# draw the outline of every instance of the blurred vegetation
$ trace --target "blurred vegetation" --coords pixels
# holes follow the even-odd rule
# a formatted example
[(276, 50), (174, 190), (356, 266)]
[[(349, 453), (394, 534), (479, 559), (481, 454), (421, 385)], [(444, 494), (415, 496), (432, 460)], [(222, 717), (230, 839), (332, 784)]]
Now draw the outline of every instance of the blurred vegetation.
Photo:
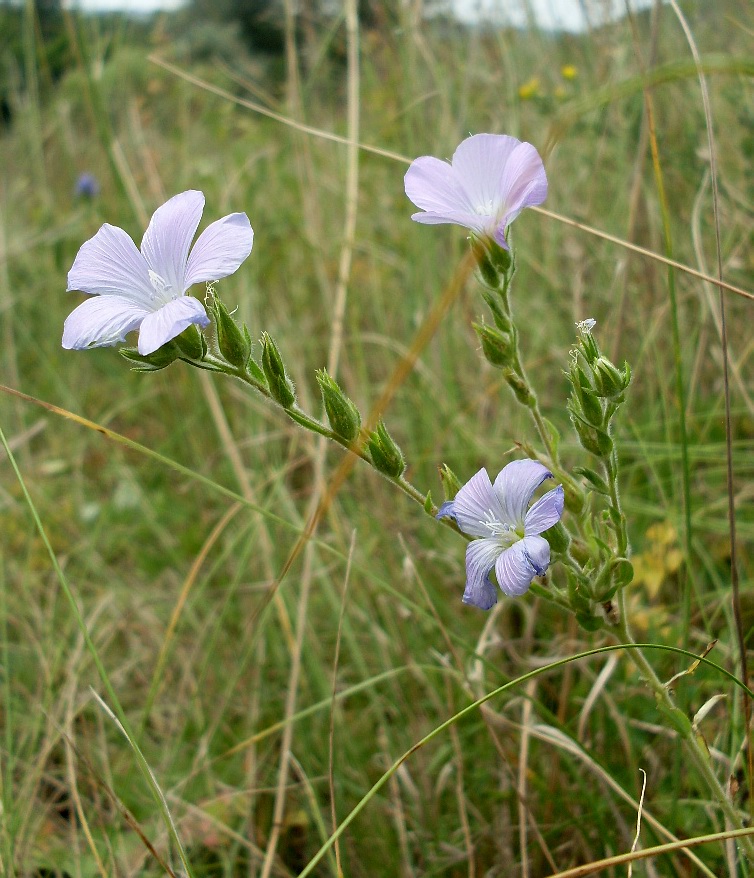
[[(296, 708), (312, 711), (296, 721), (276, 875), (297, 874), (330, 833), (329, 730), (338, 617), (345, 601), (334, 720), (334, 792), (340, 822), (396, 758), (472, 699), (549, 661), (609, 642), (530, 595), (485, 615), (461, 605), (464, 547), (366, 468), (355, 467), (319, 528), (310, 568), (299, 558), (268, 607), (264, 598), (296, 543), (313, 490), (313, 442), (240, 385), (202, 378), (177, 364), (155, 375), (133, 375), (114, 350), (68, 353), (59, 348), (63, 320), (81, 298), (63, 291), (78, 247), (105, 221), (122, 227), (138, 242), (151, 212), (170, 194), (197, 187), (207, 194), (205, 224), (231, 211), (247, 210), (256, 234), (252, 256), (218, 291), (255, 333), (270, 331), (286, 358), (305, 408), (318, 412), (316, 370), (327, 363), (344, 220), (345, 147), (257, 113), (240, 100), (338, 135), (346, 135), (346, 41), (339, 10), (324, 4), (292, 24), (298, 87), (285, 60), (282, 15), (270, 16), (271, 43), (250, 42), (237, 6), (195, 2), (189, 11), (134, 19), (80, 14), (38, 4), (1, 5), (3, 130), (0, 134), (0, 349), (4, 384), (102, 425), (168, 459), (156, 459), (32, 403), (2, 394), (1, 421), (48, 536), (200, 876), (258, 876), (272, 830), (274, 800), (302, 579), (312, 576)], [(540, 876), (631, 847), (642, 767), (649, 774), (642, 844), (713, 831), (722, 825), (626, 655), (567, 665), (507, 694), (414, 754), (349, 829), (340, 845), (345, 875)], [(571, 465), (585, 463), (569, 431), (564, 374), (576, 320), (594, 316), (602, 345), (635, 369), (631, 397), (620, 427), (625, 502), (638, 574), (629, 602), (639, 638), (700, 651), (715, 638), (714, 661), (736, 670), (726, 515), (722, 376), (715, 289), (676, 271), (693, 492), (691, 548), (685, 545), (678, 418), (666, 267), (573, 226), (527, 211), (513, 228), (519, 263), (513, 296), (527, 367)], [(417, 20), (413, 6), (370, 4), (361, 31), (360, 142), (406, 156), (448, 155), (470, 131), (510, 132), (548, 152), (549, 210), (662, 254), (665, 246), (647, 131), (641, 70), (691, 57), (682, 30), (668, 7), (580, 35), (464, 27), (441, 15)], [(2, 718), (2, 867), (13, 876), (164, 875), (134, 826), (166, 857), (165, 831), (122, 737), (90, 696), (101, 686), (17, 483), (6, 463), (0, 493)], [(364, 413), (374, 402), (468, 248), (462, 230), (412, 225), (399, 161), (361, 151), (357, 224), (339, 380)], [(464, 480), (484, 465), (494, 475), (533, 432), (479, 352), (471, 324), (485, 309), (471, 280), (385, 413), (388, 427), (407, 455), (412, 481), (441, 496), (437, 466), (446, 461)], [(731, 71), (709, 77), (720, 180), (723, 267), (728, 282), (751, 290), (754, 157), (751, 63), (752, 6), (745, 0), (683, 3), (702, 56), (725, 55)], [(653, 89), (658, 152), (669, 204), (674, 259), (713, 275), (716, 257), (703, 111), (694, 70)], [(750, 301), (728, 294), (740, 564), (747, 637), (753, 625), (754, 381)], [(734, 775), (743, 807), (749, 795), (741, 768), (742, 707), (728, 682), (703, 666), (676, 686), (689, 716), (717, 693), (728, 696), (701, 725), (719, 776)], [(679, 854), (647, 867), (647, 876), (705, 874)], [(94, 199), (77, 198), (74, 184), (82, 171), (96, 175), (102, 190)], [(724, 848), (698, 850), (711, 875), (728, 874)], [(675, 655), (652, 657), (664, 679), (687, 666)], [(211, 535), (233, 504), (218, 485), (251, 499)], [(202, 81), (204, 88), (149, 60), (152, 53)], [(605, 86), (630, 84), (607, 102), (596, 100)], [(327, 454), (326, 479), (343, 458), (335, 447)], [(687, 589), (693, 603), (689, 630), (682, 610)], [(315, 874), (337, 874), (327, 857)]]

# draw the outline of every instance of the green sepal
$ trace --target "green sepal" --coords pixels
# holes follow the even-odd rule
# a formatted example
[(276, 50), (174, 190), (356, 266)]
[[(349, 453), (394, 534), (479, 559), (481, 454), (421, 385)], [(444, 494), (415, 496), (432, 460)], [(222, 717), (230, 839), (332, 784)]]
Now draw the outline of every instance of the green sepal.
[(445, 500), (453, 500), (458, 492), (461, 488), (462, 484), (456, 475), (446, 464), (442, 464), (439, 468), (439, 473), (443, 489)]
[(617, 557), (611, 563), (611, 577), (617, 588), (622, 588), (630, 584), (634, 577), (634, 568), (629, 559)]
[(588, 632), (594, 632), (604, 627), (604, 620), (601, 618), (590, 613), (576, 612), (575, 617), (581, 628)]
[(333, 433), (351, 443), (359, 435), (361, 424), (361, 416), (356, 406), (343, 392), (335, 380), (323, 369), (316, 372), (316, 378), (320, 388), (327, 416)]
[(375, 431), (370, 436), (367, 442), (367, 446), (373, 463), (377, 470), (393, 478), (399, 477), (405, 471), (405, 460), (399, 447), (392, 438), (386, 428), (384, 422), (380, 420)]
[(484, 323), (471, 323), (481, 342), (483, 354), (490, 364), (498, 368), (513, 367), (514, 341), (512, 334)]
[(424, 511), (428, 514), (433, 515), (435, 508), (431, 495), (431, 491), (428, 491), (423, 505)]
[(262, 349), (262, 367), (269, 391), (273, 399), (286, 409), (291, 408), (296, 400), (294, 385), (287, 375), (280, 353), (275, 343), (268, 333), (264, 332), (261, 339)]
[(572, 469), (574, 473), (583, 477), (588, 483), (591, 488), (595, 491), (606, 496), (610, 496), (610, 491), (607, 483), (597, 472), (587, 467), (577, 466)]
[(557, 522), (556, 524), (540, 534), (548, 543), (553, 552), (559, 554), (563, 554), (568, 550), (571, 540), (571, 536), (561, 522)]
[(246, 326), (239, 326), (233, 318), (225, 305), (215, 295), (211, 301), (210, 308), (215, 319), (215, 327), (219, 351), (228, 363), (241, 369), (245, 369), (250, 358), (252, 349), (251, 337)]
[(195, 360), (199, 361), (203, 360), (207, 352), (207, 345), (205, 337), (196, 324), (191, 324), (173, 340), (180, 352), (180, 356), (191, 360)]
[(119, 354), (131, 364), (132, 371), (144, 373), (158, 371), (164, 369), (180, 357), (181, 353), (172, 340), (148, 355), (141, 355), (136, 348), (119, 348)]
[(510, 317), (501, 306), (501, 299), (499, 295), (488, 290), (483, 290), (482, 295), (491, 312), (496, 327), (502, 331), (508, 333), (512, 333), (513, 327)]

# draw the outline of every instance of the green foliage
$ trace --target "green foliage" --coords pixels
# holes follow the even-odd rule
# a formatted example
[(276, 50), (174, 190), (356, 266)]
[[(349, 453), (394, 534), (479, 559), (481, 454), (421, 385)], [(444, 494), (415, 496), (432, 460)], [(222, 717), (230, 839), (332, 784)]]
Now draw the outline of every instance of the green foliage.
[[(97, 650), (171, 811), (196, 876), (259, 874), (272, 829), (303, 576), (313, 577), (305, 621), (279, 855), (296, 874), (330, 834), (330, 715), (332, 709), (334, 800), (339, 825), (397, 757), (475, 699), (532, 669), (607, 641), (614, 591), (636, 575), (626, 594), (637, 637), (653, 643), (683, 643), (682, 595), (696, 575), (689, 635), (695, 653), (718, 640), (710, 659), (734, 667), (717, 313), (703, 283), (677, 272), (693, 481), (694, 556), (679, 541), (681, 490), (665, 267), (566, 224), (528, 212), (515, 222), (516, 276), (511, 300), (523, 358), (569, 474), (584, 488), (586, 508), (599, 511), (610, 488), (573, 433), (564, 404), (574, 321), (594, 315), (603, 352), (616, 365), (631, 360), (631, 388), (615, 428), (631, 553), (588, 575), (607, 605), (553, 567), (551, 587), (564, 588), (578, 610), (577, 622), (539, 598), (506, 599), (491, 617), (462, 606), (464, 542), (358, 461), (345, 481), (330, 479), (346, 453), (333, 446), (321, 477), (334, 492), (307, 554), (293, 557), (315, 489), (315, 441), (242, 384), (209, 375), (212, 391), (181, 362), (150, 376), (134, 374), (111, 349), (72, 353), (58, 348), (63, 319), (82, 298), (65, 292), (66, 274), (81, 243), (108, 221), (139, 237), (151, 212), (166, 196), (194, 186), (207, 194), (205, 223), (227, 211), (247, 210), (257, 237), (244, 269), (217, 284), (220, 296), (238, 305), (237, 324), (267, 331), (285, 355), (284, 380), (269, 348), (266, 370), (316, 413), (333, 322), (332, 291), (343, 243), (344, 146), (283, 125), (181, 79), (146, 59), (153, 50), (224, 92), (290, 113), (257, 54), (242, 54), (232, 25), (201, 35), (207, 20), (75, 18), (91, 66), (84, 70), (67, 43), (60, 68), (51, 61), (54, 35), (35, 31), (36, 99), (27, 88), (22, 19), (6, 4), (2, 18), (4, 80), (14, 117), (0, 140), (0, 285), (3, 383), (73, 413), (74, 419), (4, 394), (2, 424)], [(680, 714), (657, 705), (626, 655), (612, 653), (551, 670), (494, 698), (413, 753), (349, 828), (341, 844), (345, 875), (470, 874), (517, 875), (525, 853), (531, 876), (566, 868), (632, 845), (640, 767), (653, 766), (645, 811), (679, 838), (712, 831), (723, 824), (663, 723), (687, 734), (689, 717), (721, 691), (729, 698), (699, 725), (722, 777), (724, 755), (734, 770), (745, 724), (731, 682), (706, 664), (674, 683)], [(561, 137), (547, 159), (551, 211), (658, 251), (659, 204), (641, 138), (644, 86), (627, 21), (583, 36), (467, 29), (440, 17), (415, 25), (401, 4), (381, 23), (376, 4), (375, 25), (361, 29), (360, 142), (405, 155), (448, 155), (469, 131), (507, 131), (544, 148), (550, 134)], [(167, 857), (164, 827), (127, 742), (91, 698), (101, 685), (15, 480), (7, 468), (0, 500), (0, 648), (2, 808), (0, 852), (7, 874), (166, 874), (124, 814), (122, 802), (159, 855)], [(363, 413), (377, 399), (469, 247), (462, 230), (412, 225), (397, 160), (361, 152), (358, 215), (338, 377)], [(481, 305), (470, 284), (393, 395), (384, 417), (408, 454), (412, 482), (450, 497), (482, 465), (495, 472), (533, 438), (531, 428), (471, 329)], [(749, 5), (728, 1), (686, 7), (703, 56), (726, 61), (709, 65), (721, 185), (725, 279), (750, 286), (752, 171)], [(696, 268), (715, 264), (701, 108), (688, 48), (670, 10), (663, 6), (652, 97), (678, 261)], [(745, 491), (754, 478), (754, 413), (751, 402), (751, 303), (729, 296), (735, 473), (743, 592), (751, 592), (754, 517)], [(321, 17), (299, 18), (298, 44), (305, 123), (328, 132), (345, 133), (346, 88), (340, 29), (324, 7)], [(584, 564), (617, 523), (600, 515), (566, 549)], [(649, 658), (663, 681), (691, 666), (691, 658), (655, 651)], [(103, 193), (90, 203), (75, 200), (72, 187), (82, 169), (97, 173)], [(721, 844), (694, 849), (712, 875), (728, 869)], [(656, 862), (659, 874), (705, 873), (679, 855)], [(621, 375), (597, 365), (602, 415)], [(638, 15), (638, 40), (649, 58), (649, 19)], [(507, 317), (491, 297), (493, 328), (507, 333)], [(537, 76), (539, 98), (521, 98), (518, 88)], [(659, 829), (645, 818), (641, 845), (659, 840)], [(340, 610), (345, 602), (338, 667), (334, 667)], [(530, 848), (520, 851), (520, 826), (530, 828)], [(588, 430), (601, 414), (579, 408)], [(95, 106), (87, 88), (91, 79), (102, 95)], [(754, 612), (745, 601), (746, 632)]]

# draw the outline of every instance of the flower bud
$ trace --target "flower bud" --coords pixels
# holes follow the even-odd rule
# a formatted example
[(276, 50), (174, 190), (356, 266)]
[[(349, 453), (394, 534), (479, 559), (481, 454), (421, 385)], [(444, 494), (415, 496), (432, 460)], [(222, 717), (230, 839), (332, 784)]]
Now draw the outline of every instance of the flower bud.
[(445, 464), (439, 467), (440, 478), (442, 483), (445, 500), (453, 500), (462, 486), (461, 482), (452, 470)]
[(595, 385), (600, 397), (622, 402), (623, 395), (630, 382), (630, 368), (626, 362), (623, 370), (619, 370), (613, 363), (603, 356), (600, 356), (593, 365)]
[(405, 460), (400, 449), (388, 432), (382, 420), (380, 420), (375, 431), (370, 435), (367, 445), (373, 464), (377, 470), (391, 477), (395, 478), (401, 475), (405, 469)]
[(179, 350), (182, 357), (194, 360), (202, 360), (207, 352), (207, 344), (203, 334), (195, 324), (189, 326), (173, 340)]
[(355, 405), (343, 392), (335, 380), (323, 369), (315, 374), (320, 387), (327, 416), (331, 427), (334, 433), (350, 443), (358, 436), (361, 425), (361, 418), (358, 410)]
[(612, 440), (608, 433), (585, 422), (581, 416), (575, 410), (572, 404), (572, 400), (569, 400), (568, 406), (572, 422), (582, 445), (586, 450), (599, 457), (606, 458), (611, 454), (613, 445)]
[(590, 319), (577, 324), (579, 332), (578, 347), (589, 365), (593, 365), (600, 355), (600, 350), (591, 332), (594, 322)]
[(218, 347), (220, 352), (227, 362), (234, 366), (245, 369), (250, 358), (252, 345), (248, 330), (245, 325), (241, 328), (235, 321), (224, 304), (214, 295), (210, 307), (214, 317)]
[(511, 366), (513, 354), (513, 340), (511, 335), (487, 324), (479, 324), (472, 324), (481, 342), (484, 355), (490, 364), (499, 368)]
[(125, 347), (119, 349), (119, 354), (132, 364), (132, 371), (141, 372), (151, 372), (160, 370), (165, 368), (175, 361), (180, 355), (180, 351), (172, 340), (146, 356), (139, 354), (138, 349)]
[(613, 559), (611, 563), (611, 574), (613, 581), (618, 588), (622, 588), (631, 583), (634, 577), (634, 567), (628, 559), (619, 557)]
[(262, 366), (272, 398), (284, 408), (291, 408), (296, 401), (294, 386), (287, 374), (279, 351), (273, 340), (268, 333), (264, 332), (261, 339), (262, 347)]

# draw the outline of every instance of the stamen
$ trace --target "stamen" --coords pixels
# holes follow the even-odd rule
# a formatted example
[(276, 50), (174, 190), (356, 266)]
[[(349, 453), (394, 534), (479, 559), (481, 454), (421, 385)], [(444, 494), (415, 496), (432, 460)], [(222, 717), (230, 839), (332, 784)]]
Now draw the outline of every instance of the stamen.
[(496, 517), (491, 509), (484, 514), (484, 519), (479, 521), (479, 523), (490, 531), (491, 536), (496, 537), (504, 536), (514, 531), (508, 523), (500, 522)]
[(161, 276), (149, 268), (148, 273), (157, 298), (164, 301), (173, 297), (171, 294), (172, 288), (170, 284)]

